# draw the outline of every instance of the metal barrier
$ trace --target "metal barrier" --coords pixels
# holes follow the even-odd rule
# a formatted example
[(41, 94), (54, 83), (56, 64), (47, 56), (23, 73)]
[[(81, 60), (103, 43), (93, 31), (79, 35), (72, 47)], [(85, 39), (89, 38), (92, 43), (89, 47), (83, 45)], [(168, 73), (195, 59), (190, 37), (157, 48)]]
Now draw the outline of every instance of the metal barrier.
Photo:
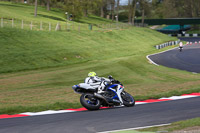
[(155, 46), (156, 49), (160, 49), (164, 48), (168, 46), (171, 46), (176, 45), (180, 43), (180, 40), (176, 41), (172, 41), (168, 42), (158, 45)]

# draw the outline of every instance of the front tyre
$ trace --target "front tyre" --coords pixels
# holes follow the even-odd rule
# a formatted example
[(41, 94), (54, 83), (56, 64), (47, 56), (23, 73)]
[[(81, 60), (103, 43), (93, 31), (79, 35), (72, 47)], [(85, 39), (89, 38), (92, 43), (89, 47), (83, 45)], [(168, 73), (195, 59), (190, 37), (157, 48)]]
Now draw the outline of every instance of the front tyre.
[(123, 104), (128, 107), (131, 107), (135, 105), (135, 101), (133, 97), (133, 96), (128, 93), (124, 91), (124, 92), (121, 93), (122, 101), (123, 99)]
[(94, 97), (94, 95), (89, 93), (84, 93), (86, 94), (82, 94), (80, 98), (80, 102), (82, 105), (83, 106), (87, 109), (90, 110), (98, 110), (100, 108), (101, 104), (100, 100)]

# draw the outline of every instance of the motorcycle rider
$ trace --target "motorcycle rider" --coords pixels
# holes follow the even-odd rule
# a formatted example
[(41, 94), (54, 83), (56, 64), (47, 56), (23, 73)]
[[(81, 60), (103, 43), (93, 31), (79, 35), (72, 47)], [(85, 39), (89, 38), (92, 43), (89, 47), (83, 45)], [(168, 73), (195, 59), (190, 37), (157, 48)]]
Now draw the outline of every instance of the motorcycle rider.
[(85, 83), (90, 84), (90, 86), (91, 86), (96, 89), (97, 87), (98, 89), (97, 93), (104, 93), (105, 91), (106, 85), (110, 83), (112, 79), (112, 76), (109, 76), (109, 80), (108, 78), (100, 77), (99, 78), (95, 72), (94, 72), (90, 72), (89, 71), (88, 76), (85, 80)]
[(181, 41), (179, 44), (179, 51), (181, 52), (183, 48), (183, 43)]

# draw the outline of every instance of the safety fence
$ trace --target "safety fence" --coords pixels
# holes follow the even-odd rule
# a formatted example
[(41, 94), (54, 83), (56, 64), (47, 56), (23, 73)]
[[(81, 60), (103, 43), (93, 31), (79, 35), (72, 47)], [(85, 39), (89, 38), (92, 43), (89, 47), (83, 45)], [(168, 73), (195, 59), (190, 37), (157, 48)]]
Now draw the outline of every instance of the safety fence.
[(164, 48), (168, 46), (171, 46), (176, 45), (180, 43), (180, 40), (176, 41), (171, 41), (158, 45), (154, 46), (157, 48), (155, 49), (160, 49)]
[(144, 24), (139, 24), (137, 23), (133, 25), (132, 24), (122, 23), (116, 23), (98, 24), (82, 24), (74, 22), (74, 21), (61, 22), (54, 23), (56, 22), (47, 22), (39, 21), (41, 22), (35, 21), (31, 21), (15, 19), (1, 18), (0, 23), (0, 28), (8, 27), (24, 29), (30, 30), (45, 31), (89, 31), (93, 30), (95, 31), (104, 30), (114, 30), (123, 29), (127, 29), (133, 26), (141, 27), (145, 27), (148, 25)]
[(170, 36), (183, 37), (200, 37), (200, 34), (195, 33), (193, 34), (167, 34)]

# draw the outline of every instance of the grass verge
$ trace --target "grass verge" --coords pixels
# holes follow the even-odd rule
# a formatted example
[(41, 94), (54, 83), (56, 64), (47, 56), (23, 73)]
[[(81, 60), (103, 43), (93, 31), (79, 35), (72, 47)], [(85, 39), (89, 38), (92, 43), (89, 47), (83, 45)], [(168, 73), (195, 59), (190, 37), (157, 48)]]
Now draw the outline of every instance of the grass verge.
[(200, 129), (200, 118), (193, 118), (195, 119), (191, 119), (182, 121), (175, 122), (169, 125), (165, 126), (154, 127), (148, 128), (137, 130), (130, 130), (124, 131), (112, 132), (115, 133), (199, 133)]
[(79, 103), (73, 103), (61, 102), (57, 102), (53, 104), (49, 104), (37, 106), (16, 106), (5, 108), (0, 110), (0, 114), (17, 114), (27, 112), (37, 112), (49, 110), (53, 109), (56, 110), (66, 109), (73, 108), (80, 108), (81, 106), (81, 104)]
[(190, 132), (192, 133), (192, 132), (196, 133), (200, 132), (200, 117), (198, 118), (197, 118), (181, 121), (172, 123), (171, 125), (160, 127), (155, 127), (139, 130), (140, 131), (144, 131), (159, 132), (176, 133), (186, 133), (184, 132), (188, 133)]
[[(59, 110), (73, 108), (81, 108), (82, 106), (81, 104), (77, 102), (77, 103), (60, 102), (56, 102), (56, 103), (49, 104), (45, 104), (37, 106), (25, 106), (21, 105), (19, 106), (15, 106), (3, 108), (0, 110), (0, 114), (16, 114), (24, 112), (37, 112), (49, 110)], [(186, 94), (190, 94), (190, 92), (200, 92), (200, 88), (196, 89), (187, 90), (179, 92), (175, 91), (164, 93), (161, 95), (144, 96), (134, 96), (134, 97), (136, 101), (150, 99), (154, 99), (164, 97), (168, 97), (178, 95)]]
[[(147, 62), (146, 55), (161, 51), (154, 48), (155, 45), (163, 43), (163, 42), (175, 39), (149, 29), (143, 28), (134, 28), (124, 30), (117, 30), (106, 32), (58, 32), (30, 31), (8, 28), (4, 28), (0, 30), (0, 43), (1, 47), (0, 51), (0, 63), (1, 67), (0, 72), (0, 93), (0, 109), (2, 114), (7, 113), (14, 113), (30, 111), (40, 111), (48, 109), (65, 109), (71, 107), (67, 105), (58, 107), (48, 106), (57, 103), (69, 103), (76, 104), (79, 108), (79, 95), (74, 93), (70, 86), (77, 84), (83, 81), (89, 71), (96, 71), (99, 76), (104, 76), (111, 75), (122, 82), (125, 86), (127, 91), (137, 98), (135, 100), (143, 100), (151, 98), (157, 98), (185, 93), (195, 92), (199, 91), (200, 79), (199, 74), (193, 74), (189, 72), (168, 68), (161, 66), (158, 67)], [(21, 110), (17, 108), (22, 108)]]

